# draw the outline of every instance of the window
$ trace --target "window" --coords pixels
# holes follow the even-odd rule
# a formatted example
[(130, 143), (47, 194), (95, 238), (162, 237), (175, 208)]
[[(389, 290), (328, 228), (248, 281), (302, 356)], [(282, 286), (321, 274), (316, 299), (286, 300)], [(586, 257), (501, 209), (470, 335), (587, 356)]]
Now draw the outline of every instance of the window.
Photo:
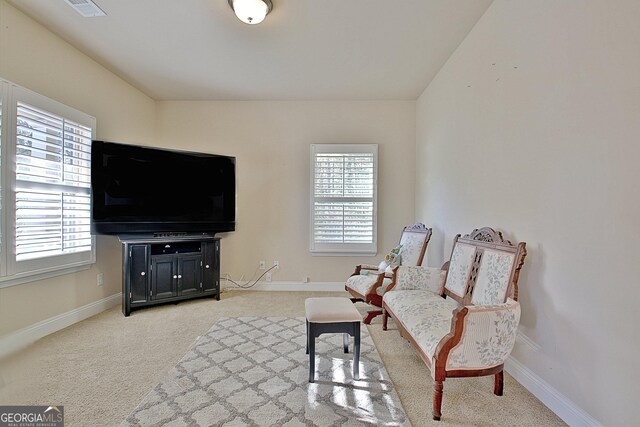
[(318, 144), (311, 146), (311, 219), (310, 251), (315, 255), (338, 255), (375, 254), (377, 250), (376, 234), (377, 180), (377, 144)]
[(95, 261), (95, 244), (90, 232), (90, 178), (91, 142), (95, 126), (95, 118), (11, 83), (0, 79), (0, 176), (0, 287), (80, 270)]

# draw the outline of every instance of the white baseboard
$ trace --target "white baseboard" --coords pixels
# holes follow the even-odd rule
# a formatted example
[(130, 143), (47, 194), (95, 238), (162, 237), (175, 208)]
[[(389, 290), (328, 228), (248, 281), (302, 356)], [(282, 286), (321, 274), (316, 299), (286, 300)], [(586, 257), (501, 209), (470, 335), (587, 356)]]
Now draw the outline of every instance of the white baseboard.
[[(265, 282), (259, 282), (255, 285), (249, 288), (243, 288), (222, 280), (222, 290), (240, 290), (263, 291), (344, 291), (344, 282), (311, 282), (307, 283), (291, 281)], [(243, 286), (247, 286), (251, 283), (245, 283), (243, 282), (239, 284)]]
[(121, 303), (122, 294), (118, 293), (62, 314), (58, 315), (4, 336), (0, 337), (0, 357), (6, 356), (27, 346), (45, 336), (58, 331), (113, 307)]
[(570, 426), (581, 426), (602, 427), (602, 424), (591, 416), (567, 397), (562, 394), (512, 356), (510, 356), (505, 363), (505, 371), (509, 373), (516, 381), (522, 385), (564, 421)]

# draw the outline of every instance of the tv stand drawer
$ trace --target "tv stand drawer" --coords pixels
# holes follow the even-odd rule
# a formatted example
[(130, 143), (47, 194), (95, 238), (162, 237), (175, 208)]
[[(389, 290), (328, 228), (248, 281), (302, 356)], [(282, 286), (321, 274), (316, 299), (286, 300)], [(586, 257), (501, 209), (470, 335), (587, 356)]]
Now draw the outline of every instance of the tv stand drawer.
[(151, 255), (171, 254), (186, 253), (197, 253), (201, 252), (201, 241), (187, 241), (185, 242), (165, 242), (161, 243), (151, 244)]

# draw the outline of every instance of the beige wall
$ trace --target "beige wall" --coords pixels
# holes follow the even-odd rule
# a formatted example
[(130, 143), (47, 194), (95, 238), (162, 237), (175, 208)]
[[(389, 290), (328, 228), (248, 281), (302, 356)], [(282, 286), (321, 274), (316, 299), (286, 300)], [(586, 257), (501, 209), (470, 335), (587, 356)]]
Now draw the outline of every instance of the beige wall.
[(418, 163), (416, 193), (416, 216), (426, 218), (436, 227), (434, 251), (429, 254), (430, 265), (437, 265), (447, 256), (453, 235), (486, 225), (502, 229), (511, 240), (526, 241), (529, 253), (521, 277), (522, 331), (535, 345), (518, 343), (513, 355), (534, 373), (605, 425), (637, 425), (635, 408), (640, 391), (638, 312), (634, 298), (638, 285), (638, 243), (640, 235), (640, 194), (638, 190), (640, 153), (640, 5), (638, 1), (594, 2), (496, 0), (417, 102), (417, 153)]
[[(397, 243), (402, 227), (414, 221), (415, 137), (415, 103), (411, 101), (325, 102), (225, 102), (160, 102), (158, 110), (158, 131), (163, 146), (237, 156), (237, 231), (223, 235), (221, 257), (222, 273), (230, 273), (235, 280), (244, 274), (246, 280), (253, 275), (260, 259), (271, 265), (274, 260), (280, 260), (280, 270), (274, 271), (273, 281), (299, 281), (308, 276), (312, 282), (344, 281), (359, 261), (376, 262)], [(374, 257), (313, 257), (309, 251), (309, 167), (310, 145), (316, 143), (379, 143), (379, 178), (378, 255)]]
[[(97, 118), (97, 138), (117, 140), (128, 139), (151, 144), (155, 130), (155, 102), (26, 16), (4, 1), (0, 0), (0, 76), (15, 83), (61, 102)], [(97, 263), (87, 271), (0, 289), (0, 336), (115, 294), (121, 291), (121, 272), (120, 247), (116, 238), (97, 238)], [(100, 271), (105, 275), (104, 287), (97, 287), (96, 276)]]
[[(97, 139), (204, 151), (238, 156), (238, 231), (223, 236), (222, 269), (236, 279), (252, 276), (259, 260), (281, 261), (281, 269), (273, 274), (273, 281), (299, 281), (308, 276), (314, 282), (343, 281), (356, 263), (363, 261), (374, 262), (396, 244), (402, 226), (414, 221), (414, 202), (415, 102), (155, 102), (7, 3), (0, 0), (0, 76), (6, 79), (97, 117)], [(379, 255), (375, 257), (311, 257), (308, 250), (309, 146), (313, 143), (380, 143)], [(97, 240), (97, 263), (87, 271), (0, 289), (0, 336), (10, 333), (118, 293), (121, 288), (120, 246), (116, 238), (100, 236)], [(105, 285), (99, 288), (95, 282), (97, 273), (105, 273)]]

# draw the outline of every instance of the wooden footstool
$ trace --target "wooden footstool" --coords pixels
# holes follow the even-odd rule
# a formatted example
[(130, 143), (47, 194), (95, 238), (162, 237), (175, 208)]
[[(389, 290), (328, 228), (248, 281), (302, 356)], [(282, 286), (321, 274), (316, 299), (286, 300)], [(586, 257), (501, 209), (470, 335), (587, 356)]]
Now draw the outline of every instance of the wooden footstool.
[(305, 299), (305, 307), (307, 331), (307, 354), (309, 354), (309, 382), (313, 383), (315, 379), (315, 338), (324, 333), (344, 333), (343, 340), (344, 353), (348, 353), (349, 335), (354, 336), (353, 378), (359, 381), (360, 335), (360, 324), (362, 317), (349, 298), (333, 297), (319, 297)]

